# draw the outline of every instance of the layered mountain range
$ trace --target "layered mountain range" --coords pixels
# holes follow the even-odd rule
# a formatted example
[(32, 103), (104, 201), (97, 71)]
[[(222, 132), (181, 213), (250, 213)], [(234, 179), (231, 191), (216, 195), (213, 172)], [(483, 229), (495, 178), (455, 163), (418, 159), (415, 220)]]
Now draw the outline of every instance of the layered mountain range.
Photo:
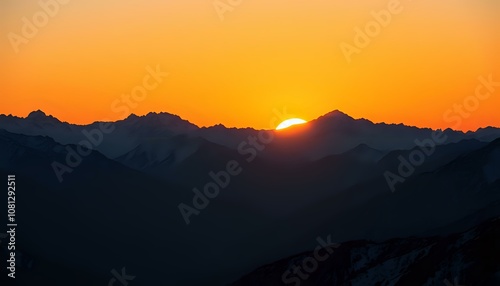
[[(459, 276), (463, 285), (495, 285), (500, 265), (488, 261), (477, 242), (497, 238), (500, 196), (500, 129), (490, 127), (467, 133), (448, 129), (441, 131), (355, 119), (339, 111), (334, 111), (306, 124), (282, 131), (227, 128), (221, 125), (205, 128), (168, 113), (153, 113), (143, 116), (132, 115), (121, 121), (76, 125), (61, 121), (38, 110), (24, 118), (0, 115), (0, 175), (15, 173), (18, 181), (19, 220), (24, 222), (18, 236), (20, 250), (35, 261), (32, 267), (21, 269), (20, 282), (26, 285), (39, 279), (48, 283), (77, 276), (83, 278), (71, 285), (93, 285), (106, 283), (111, 269), (124, 267), (137, 278), (131, 283), (139, 285), (219, 285), (295, 285), (281, 278), (288, 267), (316, 247), (316, 238), (329, 236), (341, 246), (301, 285), (428, 285)], [(209, 183), (219, 185), (217, 195), (199, 195)], [(225, 176), (229, 171), (238, 169), (237, 175)], [(437, 265), (429, 268), (421, 266), (428, 263)], [(182, 204), (192, 209), (182, 211)], [(47, 270), (57, 268), (57, 274)]]

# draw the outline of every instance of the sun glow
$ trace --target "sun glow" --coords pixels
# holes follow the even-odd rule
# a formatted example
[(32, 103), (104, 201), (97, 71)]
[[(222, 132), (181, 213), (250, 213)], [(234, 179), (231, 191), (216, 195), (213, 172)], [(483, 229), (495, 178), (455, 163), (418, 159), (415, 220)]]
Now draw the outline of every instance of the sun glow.
[(288, 119), (279, 124), (276, 128), (276, 130), (280, 130), (285, 129), (294, 125), (297, 125), (306, 123), (308, 122), (302, 119), (296, 118), (291, 118), (293, 119)]

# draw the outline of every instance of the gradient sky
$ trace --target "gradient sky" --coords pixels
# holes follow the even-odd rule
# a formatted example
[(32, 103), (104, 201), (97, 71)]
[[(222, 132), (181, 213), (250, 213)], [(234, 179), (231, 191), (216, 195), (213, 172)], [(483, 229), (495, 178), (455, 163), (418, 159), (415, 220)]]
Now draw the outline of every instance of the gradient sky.
[(37, 1), (1, 0), (0, 5), (0, 91), (0, 113), (25, 116), (32, 110), (40, 109), (65, 121), (82, 124), (104, 119), (113, 120), (124, 118), (126, 112), (113, 112), (112, 103), (141, 83), (148, 66), (159, 66), (170, 75), (142, 101), (128, 111), (141, 115), (153, 111), (174, 113), (198, 125), (206, 126), (221, 123), (227, 126), (268, 128), (274, 109), (286, 109), (298, 117), (311, 120), (337, 108), (356, 118), (364, 117), (375, 122), (402, 123), (423, 127), (442, 128), (452, 127), (467, 130), (489, 125), (500, 126), (500, 88), (484, 101), (459, 125), (443, 119), (443, 114), (455, 104), (474, 94), (481, 75), (500, 80), (500, 1), (488, 0), (412, 0), (399, 1), (404, 11), (392, 17), (391, 22), (348, 62), (340, 48), (342, 41), (353, 45), (356, 27), (364, 28), (373, 18), (370, 12), (385, 9), (391, 1), (369, 0), (273, 0), (243, 0), (221, 20), (211, 0), (70, 0), (26, 43), (19, 45), (19, 53), (15, 52), (8, 35), (14, 33), (22, 37), (23, 17), (30, 19), (41, 9)]

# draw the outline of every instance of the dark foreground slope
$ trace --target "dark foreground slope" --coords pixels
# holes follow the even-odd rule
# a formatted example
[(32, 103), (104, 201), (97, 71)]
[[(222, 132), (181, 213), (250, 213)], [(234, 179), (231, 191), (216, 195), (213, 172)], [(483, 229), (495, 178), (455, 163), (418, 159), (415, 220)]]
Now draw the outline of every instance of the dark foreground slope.
[(396, 286), (429, 285), (500, 285), (500, 263), (498, 259), (500, 255), (500, 219), (493, 219), (462, 233), (439, 237), (394, 239), (379, 243), (368, 241), (355, 241), (347, 242), (335, 247), (333, 253), (324, 262), (319, 262), (316, 270), (309, 274), (303, 270), (306, 279), (302, 279), (292, 273), (295, 265), (300, 266), (309, 257), (315, 257), (313, 252), (305, 252), (262, 267), (245, 276), (240, 280), (231, 285), (236, 286), (315, 285), (313, 286), (332, 285), (392, 285)]

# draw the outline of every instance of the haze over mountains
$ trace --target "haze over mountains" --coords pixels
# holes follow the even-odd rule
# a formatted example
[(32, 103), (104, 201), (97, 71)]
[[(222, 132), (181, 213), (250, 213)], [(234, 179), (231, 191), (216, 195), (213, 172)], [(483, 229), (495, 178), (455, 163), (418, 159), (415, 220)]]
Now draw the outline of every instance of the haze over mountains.
[[(424, 139), (429, 137), (432, 130), (406, 126), (402, 124), (375, 124), (365, 119), (355, 119), (339, 111), (334, 111), (308, 123), (306, 130), (295, 135), (290, 142), (290, 135), (277, 137), (278, 144), (285, 140), (287, 144), (297, 146), (302, 154), (295, 154), (299, 157), (303, 155), (310, 159), (318, 159), (327, 155), (338, 154), (354, 148), (361, 144), (380, 150), (387, 151), (397, 149), (408, 149), (415, 145), (415, 139)], [(250, 128), (239, 129), (235, 128), (227, 128), (222, 125), (201, 128), (178, 116), (167, 113), (150, 113), (144, 116), (131, 115), (125, 119), (113, 123), (113, 132), (96, 149), (110, 158), (121, 156), (142, 144), (148, 145), (148, 140), (163, 139), (169, 139), (181, 135), (185, 135), (184, 140), (197, 139), (201, 138), (213, 143), (232, 149), (237, 149), (240, 143), (258, 131)], [(39, 110), (31, 113), (25, 118), (12, 116), (0, 115), (0, 127), (10, 132), (32, 135), (48, 136), (63, 144), (77, 144), (80, 140), (87, 139), (82, 135), (82, 130), (90, 130), (98, 126), (98, 122), (87, 125), (76, 125), (61, 121)], [(448, 129), (444, 131), (448, 138), (447, 143), (457, 142), (464, 139), (476, 139), (482, 141), (492, 141), (500, 136), (500, 128), (489, 127), (475, 131), (465, 133)]]
[[(433, 255), (433, 251), (425, 250), (441, 239), (455, 244), (458, 251), (475, 251), (481, 246), (470, 239), (462, 240), (455, 234), (478, 228), (481, 241), (497, 246), (491, 238), (498, 229), (496, 218), (500, 216), (500, 129), (491, 127), (465, 133), (446, 129), (440, 136), (446, 139), (432, 147), (432, 151), (392, 192), (385, 175), (389, 171), (397, 175), (403, 158), (410, 162), (414, 152), (431, 146), (418, 146), (417, 142), (429, 142), (435, 130), (390, 124), (376, 124), (364, 119), (355, 119), (337, 110), (308, 123), (282, 132), (229, 128), (220, 125), (202, 129), (177, 116), (166, 113), (130, 117), (107, 125), (108, 133), (95, 133), (103, 128), (99, 122), (83, 126), (66, 123), (37, 110), (25, 118), (0, 115), (0, 174), (16, 173), (19, 181), (19, 214), (23, 224), (19, 237), (21, 250), (34, 258), (39, 266), (22, 270), (21, 279), (43, 279), (47, 282), (59, 280), (57, 274), (84, 276), (73, 285), (105, 284), (110, 269), (123, 267), (136, 276), (135, 285), (151, 285), (163, 280), (170, 285), (225, 285), (237, 281), (235, 285), (281, 285), (264, 282), (279, 281), (284, 271), (298, 259), (284, 259), (314, 249), (316, 238), (329, 236), (341, 246), (315, 275), (326, 284), (312, 284), (315, 278), (300, 285), (325, 285), (336, 281), (340, 285), (363, 285), (367, 281), (384, 285), (406, 285), (410, 278), (433, 285), (465, 272), (471, 281), (460, 281), (466, 285), (488, 285), (500, 271), (500, 266), (489, 263), (487, 271), (472, 271), (481, 265), (481, 254), (467, 253), (467, 260), (461, 261), (453, 255)], [(201, 190), (232, 161), (237, 162), (242, 171), (220, 187), (220, 193), (196, 214), (189, 216), (189, 225), (179, 210), (179, 204), (194, 205), (194, 188)], [(67, 163), (68, 147), (77, 150), (82, 139), (96, 143), (93, 150), (59, 180), (54, 171), (53, 162)], [(391, 259), (414, 251), (417, 258), (398, 263), (390, 281), (373, 274), (374, 263), (391, 265)], [(377, 252), (365, 265), (351, 266), (353, 252)], [(454, 269), (423, 269), (417, 264), (429, 262)], [(54, 266), (62, 270), (52, 274), (44, 270)], [(392, 255), (379, 255), (381, 246)], [(403, 252), (391, 249), (395, 245), (402, 245)], [(411, 276), (397, 275), (404, 273), (411, 268)], [(345, 265), (340, 275), (338, 265)]]

